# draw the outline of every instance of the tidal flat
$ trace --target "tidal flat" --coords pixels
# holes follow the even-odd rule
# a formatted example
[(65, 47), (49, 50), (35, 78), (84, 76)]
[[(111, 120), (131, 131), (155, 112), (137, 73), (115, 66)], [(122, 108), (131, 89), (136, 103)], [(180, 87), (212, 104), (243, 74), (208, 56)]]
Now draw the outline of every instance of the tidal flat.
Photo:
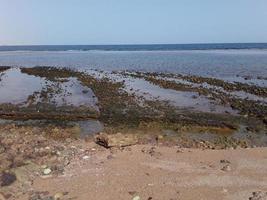
[[(226, 81), (213, 78), (165, 73), (154, 73), (130, 71), (114, 71), (110, 72), (95, 70), (89, 70), (79, 71), (66, 68), (44, 67), (1, 67), (0, 93), (5, 95), (0, 96), (0, 116), (2, 120), (2, 126), (12, 123), (29, 126), (32, 122), (35, 127), (41, 121), (61, 126), (76, 126), (81, 130), (83, 137), (90, 136), (96, 132), (83, 127), (92, 127), (97, 130), (108, 130), (113, 133), (119, 132), (121, 130), (128, 132), (137, 132), (141, 130), (147, 133), (150, 129), (157, 133), (172, 132), (168, 135), (178, 136), (185, 132), (191, 133), (193, 132), (211, 134), (215, 134), (219, 137), (226, 136), (230, 138), (234, 135), (247, 135), (251, 138), (251, 133), (266, 135), (267, 98), (267, 88), (253, 84)], [(94, 127), (89, 125), (94, 121), (101, 125)], [(253, 142), (248, 139), (247, 143), (251, 145), (258, 145)], [(260, 144), (265, 145), (266, 140)], [(88, 126), (84, 125), (88, 120)]]
[[(165, 146), (178, 148), (217, 149), (229, 149), (263, 147), (267, 147), (267, 88), (253, 83), (243, 82), (206, 77), (169, 73), (155, 73), (135, 71), (119, 71), (77, 70), (44, 66), (32, 67), (17, 67), (8, 66), (0, 68), (0, 174), (0, 183), (2, 187), (8, 187), (19, 178), (19, 182), (31, 181), (30, 177), (25, 178), (25, 166), (42, 175), (45, 169), (51, 170), (53, 175), (61, 175), (74, 157), (84, 155), (86, 151), (78, 150), (86, 147), (76, 148), (91, 142), (97, 145), (88, 150), (89, 155), (97, 149), (106, 148), (113, 152), (113, 148), (126, 149), (134, 144)], [(31, 183), (21, 186), (20, 192), (28, 192)], [(12, 199), (17, 197), (10, 194), (10, 190), (6, 189), (5, 195), (11, 195)], [(152, 149), (149, 154), (156, 154)]]

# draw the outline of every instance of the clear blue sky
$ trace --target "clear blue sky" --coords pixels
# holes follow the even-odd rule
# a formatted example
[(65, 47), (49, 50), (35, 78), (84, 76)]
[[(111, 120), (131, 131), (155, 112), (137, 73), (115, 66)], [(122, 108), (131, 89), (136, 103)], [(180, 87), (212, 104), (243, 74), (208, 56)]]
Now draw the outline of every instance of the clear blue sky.
[(17, 44), (21, 45), (28, 44), (113, 44), (168, 43), (197, 43), (230, 42), (267, 42), (267, 0), (0, 0), (0, 44)]

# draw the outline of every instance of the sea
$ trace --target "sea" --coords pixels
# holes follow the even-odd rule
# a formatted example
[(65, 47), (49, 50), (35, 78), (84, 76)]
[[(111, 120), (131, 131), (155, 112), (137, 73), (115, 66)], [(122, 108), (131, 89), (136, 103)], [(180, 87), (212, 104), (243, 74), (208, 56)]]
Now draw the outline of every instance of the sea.
[(251, 79), (255, 79), (259, 78), (266, 81), (267, 73), (267, 43), (222, 43), (220, 44), (163, 44), (141, 45), (46, 45), (24, 46), (0, 46), (0, 66), (25, 66), (29, 67), (40, 66), (51, 66), (72, 68), (81, 70), (94, 69), (102, 70), (106, 71), (121, 70), (159, 72), (163, 72), (185, 74), (213, 77), (231, 80), (237, 79), (240, 77), (245, 77)]

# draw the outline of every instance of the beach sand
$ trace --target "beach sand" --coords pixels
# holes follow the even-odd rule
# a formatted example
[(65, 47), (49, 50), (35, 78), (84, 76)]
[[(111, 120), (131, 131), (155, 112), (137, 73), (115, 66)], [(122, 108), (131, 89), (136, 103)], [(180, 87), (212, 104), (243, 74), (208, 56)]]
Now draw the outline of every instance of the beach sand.
[[(138, 145), (120, 150), (111, 150), (99, 149), (92, 152), (76, 158), (64, 169), (64, 173), (60, 176), (42, 177), (38, 177), (33, 180), (32, 187), (33, 191), (46, 192), (48, 196), (63, 195), (61, 199), (75, 199), (80, 200), (97, 199), (101, 200), (116, 199), (151, 199), (155, 200), (188, 199), (203, 199), (207, 200), (222, 199), (228, 200), (260, 199), (262, 200), (267, 198), (267, 177), (267, 148), (224, 150), (179, 149), (172, 147), (144, 145)], [(95, 143), (87, 143), (85, 149), (95, 149)], [(28, 196), (23, 196), (19, 199), (28, 199)]]

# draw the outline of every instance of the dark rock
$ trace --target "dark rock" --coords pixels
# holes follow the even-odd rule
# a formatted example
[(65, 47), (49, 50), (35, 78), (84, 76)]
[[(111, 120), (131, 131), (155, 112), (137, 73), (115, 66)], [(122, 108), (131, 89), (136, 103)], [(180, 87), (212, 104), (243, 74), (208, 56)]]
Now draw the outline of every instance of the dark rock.
[(13, 173), (5, 172), (1, 174), (0, 177), (0, 185), (1, 187), (8, 186), (15, 182), (16, 181), (16, 177)]
[(138, 140), (138, 138), (133, 134), (125, 134), (119, 133), (113, 134), (99, 133), (99, 134), (95, 136), (95, 142), (100, 145), (106, 148), (117, 147), (125, 147), (137, 144)]
[(230, 164), (230, 161), (223, 159), (219, 161), (221, 162), (219, 163), (226, 164)]
[(104, 146), (105, 148), (109, 148), (109, 143), (107, 134), (101, 133), (99, 134), (95, 137), (95, 142), (101, 146)]

